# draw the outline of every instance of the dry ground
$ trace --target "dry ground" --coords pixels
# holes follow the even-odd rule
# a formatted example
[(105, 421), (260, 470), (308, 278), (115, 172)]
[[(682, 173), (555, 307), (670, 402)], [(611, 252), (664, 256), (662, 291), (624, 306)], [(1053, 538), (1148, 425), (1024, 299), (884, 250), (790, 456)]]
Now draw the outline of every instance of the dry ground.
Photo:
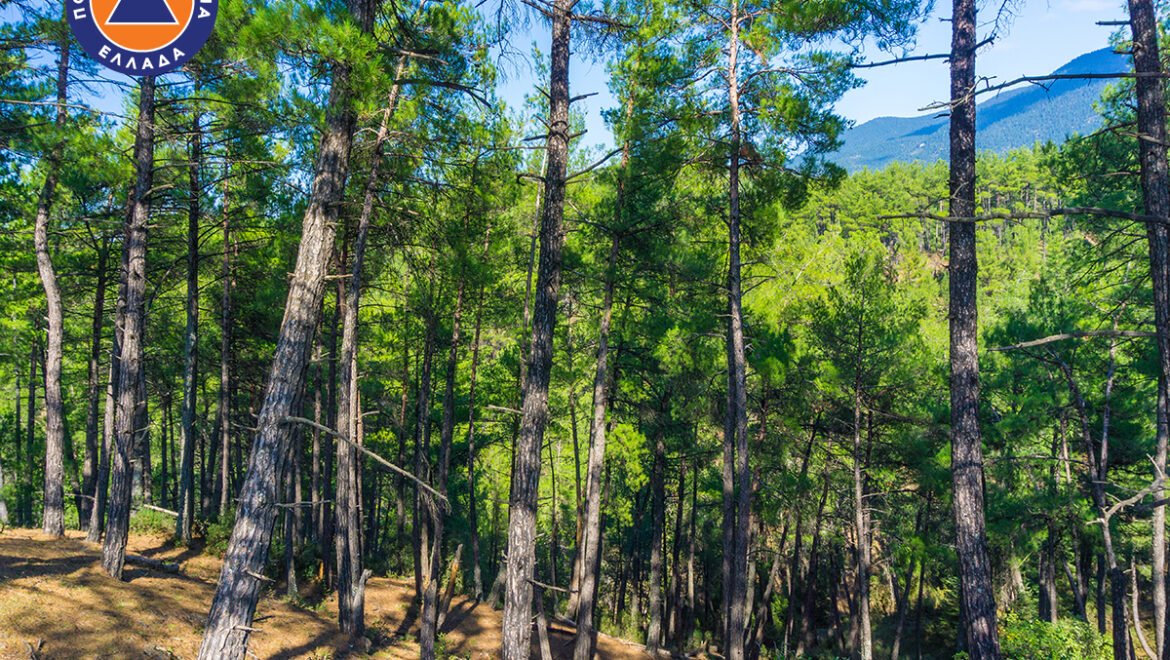
[[(10, 529), (0, 534), (0, 658), (29, 658), (35, 650), (37, 658), (194, 658), (219, 571), (219, 560), (192, 549), (171, 547), (163, 538), (131, 535), (130, 552), (182, 564), (182, 575), (161, 573), (127, 564), (125, 583), (114, 581), (100, 571), (100, 547), (86, 543), (78, 532), (71, 532), (66, 539), (56, 541), (31, 530)], [(367, 657), (347, 646), (347, 640), (337, 632), (335, 600), (308, 610), (281, 598), (265, 597), (260, 602), (250, 648), (259, 658), (320, 658)], [(367, 588), (367, 623), (378, 643), (370, 655), (379, 658), (417, 658), (415, 618), (410, 609), (414, 585), (400, 580), (374, 577)], [(500, 613), (469, 598), (455, 598), (444, 631), (447, 649), (453, 658), (497, 658), (500, 647)], [(601, 635), (597, 657), (607, 660), (630, 660), (649, 657), (641, 646)], [(570, 656), (571, 632), (555, 626), (551, 632), (555, 657)]]

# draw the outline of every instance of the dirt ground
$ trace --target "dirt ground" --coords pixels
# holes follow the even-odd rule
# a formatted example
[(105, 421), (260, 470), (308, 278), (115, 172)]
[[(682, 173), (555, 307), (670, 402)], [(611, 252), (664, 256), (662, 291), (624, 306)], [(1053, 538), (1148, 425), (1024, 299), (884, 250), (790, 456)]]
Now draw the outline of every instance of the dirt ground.
[[(219, 559), (188, 548), (173, 547), (163, 538), (131, 535), (130, 552), (181, 564), (181, 575), (167, 574), (127, 564), (125, 583), (109, 579), (100, 570), (100, 547), (86, 543), (82, 535), (72, 531), (64, 540), (53, 540), (33, 530), (9, 529), (0, 534), (0, 658), (195, 658), (219, 569)], [(414, 585), (405, 581), (374, 577), (369, 583), (366, 600), (368, 628), (376, 646), (367, 654), (347, 647), (347, 639), (336, 631), (336, 601), (327, 601), (313, 610), (293, 604), (287, 599), (272, 596), (261, 599), (249, 650), (260, 658), (417, 658), (416, 618), (410, 608)], [(499, 657), (501, 614), (485, 604), (456, 597), (443, 632), (450, 657), (479, 659)], [(599, 636), (597, 657), (607, 660), (628, 660), (649, 658), (642, 646), (607, 636)], [(555, 625), (550, 631), (554, 657), (570, 657), (572, 637), (570, 631)]]

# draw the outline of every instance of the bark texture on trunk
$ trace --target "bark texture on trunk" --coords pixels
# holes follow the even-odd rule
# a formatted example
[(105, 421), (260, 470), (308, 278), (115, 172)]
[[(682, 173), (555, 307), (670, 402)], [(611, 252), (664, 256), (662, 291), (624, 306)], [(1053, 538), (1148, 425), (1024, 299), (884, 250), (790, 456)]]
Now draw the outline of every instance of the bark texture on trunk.
[[(440, 436), (439, 462), (436, 481), (436, 487), (441, 494), (446, 495), (454, 428), (456, 372), (457, 368), (465, 281), (461, 274), (457, 287), (455, 304), (452, 321), (452, 333), (446, 367)], [(420, 636), (421, 657), (428, 660), (435, 657), (435, 641), (441, 616), (438, 598), (445, 516), (432, 502), (427, 509), (432, 544), (434, 548), (429, 574), (425, 578)]]
[(476, 421), (475, 406), (484, 295), (483, 287), (481, 286), (476, 307), (469, 388), (467, 441), (468, 447), (467, 467), (468, 493), (468, 522), (471, 547), (474, 596), (477, 602), (483, 599), (484, 593), (482, 576), (478, 524), (478, 501), (476, 487), (476, 460), (477, 452), (475, 440)]
[(201, 116), (197, 113), (192, 121), (192, 135), (190, 141), (190, 153), (188, 203), (186, 299), (186, 325), (184, 339), (184, 363), (183, 392), (181, 414), (181, 454), (177, 511), (175, 537), (186, 543), (191, 541), (191, 530), (194, 520), (194, 483), (196, 390), (198, 365), (199, 275), (199, 240), (201, 205), (200, 169), (202, 156)]
[(86, 450), (86, 459), (83, 473), (82, 492), (90, 497), (81, 498), (82, 506), (79, 510), (79, 517), (82, 527), (88, 530), (93, 521), (93, 511), (96, 501), (96, 488), (104, 461), (105, 449), (101, 432), (99, 410), (102, 398), (101, 370), (101, 351), (104, 329), (106, 290), (108, 285), (109, 239), (102, 237), (97, 256), (97, 278), (91, 328), (90, 353), (87, 368), (87, 404), (85, 440)]
[(49, 248), (48, 227), (55, 198), (60, 166), (64, 154), (68, 81), (71, 42), (66, 32), (59, 46), (56, 87), (56, 108), (54, 128), (59, 134), (46, 162), (47, 171), (37, 207), (34, 229), (34, 241), (38, 274), (45, 293), (47, 312), (47, 339), (44, 368), (46, 432), (42, 530), (45, 534), (59, 537), (64, 535), (64, 450), (65, 446), (64, 413), (61, 386), (63, 327), (63, 302)]
[[(389, 125), (397, 106), (400, 87), (393, 84), (373, 147), (373, 157), (364, 188), (363, 201), (358, 221), (350, 276), (345, 292), (341, 351), (339, 362), (341, 368), (338, 394), (337, 431), (346, 442), (337, 442), (337, 503), (335, 518), (339, 564), (338, 579), (339, 623), (342, 630), (356, 637), (364, 634), (364, 604), (358, 597), (362, 580), (360, 519), (360, 465), (356, 448), (360, 418), (358, 410), (358, 375), (356, 366), (357, 336), (364, 260), (382, 159), (382, 151), (389, 135)], [(399, 57), (395, 78), (401, 77), (406, 57)]]
[[(726, 606), (726, 628), (723, 653), (731, 660), (743, 660), (746, 643), (747, 622), (747, 593), (748, 545), (750, 538), (750, 511), (752, 480), (748, 456), (747, 423), (746, 360), (742, 307), (740, 177), (742, 135), (739, 97), (738, 62), (740, 17), (738, 0), (732, 0), (731, 6), (728, 72), (728, 83), (731, 130), (729, 161), (728, 268), (728, 302), (729, 314), (727, 334), (728, 389), (724, 444), (724, 538), (730, 558), (724, 558)], [(731, 459), (734, 463), (732, 483), (727, 484), (728, 464)]]
[(646, 642), (647, 651), (652, 654), (657, 654), (662, 641), (664, 560), (663, 551), (663, 537), (665, 526), (665, 478), (665, 446), (660, 429), (654, 447), (654, 458), (651, 481), (652, 496), (651, 509), (650, 568), (648, 602), (648, 622)]
[[(606, 446), (606, 415), (609, 391), (608, 349), (613, 305), (619, 240), (616, 235), (611, 243), (601, 312), (593, 392), (593, 407), (590, 425), (590, 442), (587, 462), (585, 520), (582, 536), (583, 550), (580, 554), (581, 575), (576, 614), (577, 633), (574, 646), (574, 660), (588, 660), (592, 659), (596, 636), (593, 623), (599, 580), (601, 541), (601, 502), (602, 476)], [(619, 198), (625, 188), (619, 183)]]
[(138, 425), (145, 402), (140, 399), (140, 386), (143, 374), (146, 278), (146, 245), (150, 206), (149, 194), (153, 185), (154, 147), (155, 79), (148, 76), (141, 79), (134, 157), (137, 173), (136, 182), (126, 219), (124, 234), (123, 300), (119, 306), (118, 325), (121, 329), (117, 385), (115, 389), (115, 407), (111, 462), (112, 470), (102, 562), (105, 573), (121, 580), (125, 556), (130, 514), (132, 478), (132, 461), (141, 430)]
[[(274, 358), (257, 424), (258, 429), (241, 491), (233, 533), (227, 549), (199, 654), (202, 660), (243, 658), (246, 651), (263, 573), (278, 512), (280, 486), (289, 458), (288, 446), (294, 430), (287, 421), (299, 399), (324, 296), (325, 278), (333, 247), (335, 227), (344, 189), (356, 121), (350, 66), (342, 61), (333, 64), (332, 86), (325, 124), (319, 147), (312, 190), (304, 219), (296, 266), (292, 277)], [(371, 31), (377, 0), (352, 0), (348, 6), (353, 19), (364, 32)]]
[[(230, 167), (225, 169), (222, 218), (223, 234), (223, 255), (222, 264), (220, 382), (217, 407), (219, 436), (215, 439), (218, 449), (218, 466), (218, 477), (214, 482), (219, 498), (213, 498), (220, 516), (226, 515), (230, 501), (230, 451), (232, 424), (231, 412), (232, 402), (232, 383), (231, 378), (233, 331), (232, 300), (235, 283), (232, 268), (232, 247), (229, 172)], [(213, 470), (217, 461), (211, 460)]]
[[(857, 627), (854, 633), (858, 640), (858, 654), (861, 660), (872, 660), (873, 656), (872, 632), (870, 618), (870, 590), (871, 552), (868, 513), (865, 498), (865, 480), (863, 465), (865, 459), (861, 436), (862, 410), (862, 400), (859, 367), (854, 396), (853, 453), (852, 460), (853, 482), (853, 505), (856, 560), (856, 584), (855, 591), (857, 614)], [(859, 325), (859, 356), (862, 345)]]
[(548, 392), (553, 356), (553, 339), (562, 269), (563, 225), (569, 137), (569, 81), (571, 0), (555, 0), (552, 10), (552, 43), (549, 85), (550, 111), (546, 151), (545, 192), (539, 237), (540, 249), (533, 314), (532, 338), (524, 390), (521, 419), (515, 450), (508, 536), (506, 587), (503, 620), (503, 655), (506, 660), (527, 660), (530, 651), (532, 604), (532, 584), (536, 545), (536, 524), (543, 438), (548, 419)]
[[(1138, 133), (1142, 136), (1139, 142), (1140, 177), (1146, 215), (1164, 219), (1170, 218), (1170, 173), (1168, 169), (1165, 88), (1159, 51), (1156, 11), (1152, 0), (1128, 0), (1132, 36), (1134, 72), (1145, 75), (1136, 79)], [(1156, 335), (1159, 357), (1159, 374), (1156, 421), (1156, 465), (1164, 473), (1166, 468), (1170, 417), (1167, 389), (1170, 385), (1170, 228), (1159, 222), (1148, 222), (1147, 233)], [(1152, 570), (1154, 617), (1157, 653), (1163, 658), (1170, 657), (1166, 642), (1166, 507), (1157, 507), (1153, 513)], [(1158, 488), (1153, 494), (1155, 499), (1161, 499), (1164, 488)]]
[[(952, 220), (950, 227), (950, 370), (952, 469), (956, 531), (956, 549), (959, 561), (960, 591), (964, 616), (960, 624), (972, 660), (997, 659), (1000, 654), (991, 570), (988, 554), (984, 509), (983, 454), (978, 417), (979, 395), (978, 330), (976, 299), (977, 277), (976, 226), (973, 222)], [(974, 217), (976, 172), (975, 118), (976, 0), (953, 0), (951, 66), (950, 173), (950, 218)]]
[(120, 359), (120, 329), (115, 328), (106, 388), (101, 443), (101, 450), (95, 482), (93, 506), (90, 512), (90, 521), (86, 540), (93, 543), (101, 542), (105, 527), (110, 469), (114, 444), (114, 428), (115, 406), (114, 392), (118, 379)]

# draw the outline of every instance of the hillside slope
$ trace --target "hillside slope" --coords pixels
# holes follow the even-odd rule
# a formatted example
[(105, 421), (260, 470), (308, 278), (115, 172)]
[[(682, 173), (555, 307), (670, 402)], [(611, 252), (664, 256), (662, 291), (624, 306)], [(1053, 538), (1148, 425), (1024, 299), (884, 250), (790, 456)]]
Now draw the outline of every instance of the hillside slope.
[[(149, 658), (156, 659), (195, 658), (219, 569), (219, 559), (187, 549), (170, 547), (162, 538), (132, 534), (129, 550), (147, 557), (180, 563), (183, 571), (178, 575), (154, 572), (135, 565), (127, 565), (128, 582), (115, 582), (100, 571), (100, 547), (86, 543), (77, 531), (62, 540), (50, 539), (35, 530), (7, 530), (0, 534), (0, 659), (55, 658)], [(249, 650), (261, 658), (343, 658), (366, 657), (403, 659), (418, 658), (416, 615), (411, 607), (413, 583), (376, 577), (368, 583), (366, 602), (368, 635), (374, 642), (368, 653), (347, 647), (347, 639), (337, 631), (335, 598), (313, 608), (297, 606), (285, 598), (265, 597), (260, 603)], [(456, 597), (442, 635), (449, 656), (477, 660), (499, 657), (501, 613), (468, 597)], [(650, 657), (642, 646), (599, 634), (597, 657), (610, 660), (632, 660)], [(550, 635), (554, 658), (571, 657), (571, 631), (552, 625)]]
[[(1110, 80), (1063, 80), (1006, 90), (980, 103), (977, 110), (978, 148), (999, 153), (1050, 141), (1060, 143), (1073, 133), (1087, 134), (1100, 126), (1100, 119), (1093, 107)], [(832, 159), (851, 172), (864, 168), (879, 169), (892, 162), (932, 162), (948, 158), (948, 123), (945, 116), (931, 114), (908, 118), (882, 117), (866, 122), (847, 131), (843, 147)], [(1058, 69), (1054, 74), (1115, 73), (1128, 70), (1128, 59), (1106, 48), (1080, 56)]]

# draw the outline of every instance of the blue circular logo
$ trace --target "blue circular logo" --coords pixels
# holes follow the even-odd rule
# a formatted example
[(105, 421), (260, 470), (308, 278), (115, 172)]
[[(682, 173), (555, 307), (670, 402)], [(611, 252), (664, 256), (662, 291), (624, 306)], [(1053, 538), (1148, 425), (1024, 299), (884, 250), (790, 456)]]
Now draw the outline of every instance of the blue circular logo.
[(68, 20), (76, 38), (88, 54), (107, 68), (130, 76), (149, 76), (167, 73), (185, 65), (207, 41), (215, 25), (219, 0), (66, 0)]

